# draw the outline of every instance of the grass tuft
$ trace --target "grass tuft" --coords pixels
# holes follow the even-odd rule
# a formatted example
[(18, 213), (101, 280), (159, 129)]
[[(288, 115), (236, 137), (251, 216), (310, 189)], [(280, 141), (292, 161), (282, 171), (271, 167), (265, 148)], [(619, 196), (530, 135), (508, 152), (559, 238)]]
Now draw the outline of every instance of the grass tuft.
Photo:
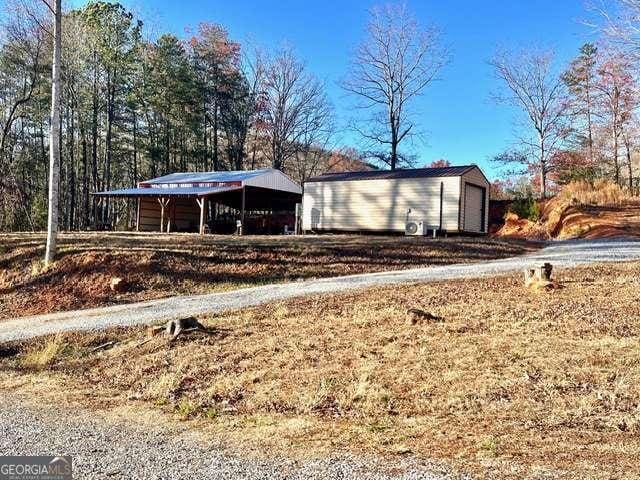
[(59, 335), (47, 338), (43, 345), (35, 347), (31, 350), (27, 351), (21, 360), (21, 363), (24, 368), (35, 369), (40, 369), (51, 366), (59, 357), (63, 351), (66, 345), (63, 336)]

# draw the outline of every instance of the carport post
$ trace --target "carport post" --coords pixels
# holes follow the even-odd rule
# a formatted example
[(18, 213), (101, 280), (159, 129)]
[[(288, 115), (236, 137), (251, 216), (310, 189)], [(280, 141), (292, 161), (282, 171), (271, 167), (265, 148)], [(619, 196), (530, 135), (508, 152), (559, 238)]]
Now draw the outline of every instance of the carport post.
[(165, 208), (169, 203), (170, 198), (161, 197), (157, 199), (160, 204), (161, 210), (160, 229), (160, 233), (164, 232), (164, 220)]
[(140, 208), (141, 200), (139, 196), (137, 199), (137, 204), (136, 223), (136, 232), (139, 232), (140, 230)]
[(244, 235), (245, 229), (245, 219), (246, 191), (246, 187), (243, 186), (242, 191), (242, 196), (241, 217), (241, 235)]
[(196, 201), (197, 203), (200, 208), (200, 222), (199, 231), (200, 235), (204, 235), (204, 215), (206, 198), (204, 197), (202, 198), (197, 198)]

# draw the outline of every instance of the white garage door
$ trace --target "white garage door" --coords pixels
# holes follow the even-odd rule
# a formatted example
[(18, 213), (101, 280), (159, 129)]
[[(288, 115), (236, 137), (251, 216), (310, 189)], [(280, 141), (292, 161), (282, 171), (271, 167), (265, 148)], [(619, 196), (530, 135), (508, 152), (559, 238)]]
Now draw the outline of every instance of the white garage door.
[(464, 230), (470, 232), (484, 232), (484, 191), (482, 188), (469, 184), (465, 184), (465, 205)]

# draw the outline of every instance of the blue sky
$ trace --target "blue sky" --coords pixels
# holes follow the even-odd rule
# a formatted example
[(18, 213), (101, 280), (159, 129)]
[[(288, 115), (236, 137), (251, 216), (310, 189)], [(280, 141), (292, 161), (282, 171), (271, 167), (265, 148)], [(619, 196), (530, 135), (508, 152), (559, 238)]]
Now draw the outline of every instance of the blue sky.
[[(556, 48), (560, 66), (564, 66), (576, 53), (582, 43), (595, 40), (594, 30), (583, 23), (589, 14), (583, 0), (445, 0), (415, 0), (406, 3), (421, 23), (437, 25), (443, 31), (443, 38), (452, 55), (452, 61), (442, 73), (440, 81), (433, 85), (417, 105), (416, 125), (424, 135), (424, 140), (415, 142), (410, 149), (418, 158), (419, 166), (442, 157), (456, 164), (479, 163), (492, 178), (498, 174), (488, 159), (512, 144), (514, 111), (492, 102), (490, 94), (500, 88), (487, 62), (498, 47), (513, 49), (532, 46)], [(348, 102), (338, 84), (347, 70), (350, 52), (363, 37), (369, 8), (379, 2), (361, 0), (347, 1), (237, 0), (124, 0), (124, 4), (141, 15), (152, 31), (173, 33), (183, 37), (187, 29), (203, 21), (215, 22), (226, 26), (232, 37), (240, 42), (248, 40), (266, 48), (273, 48), (286, 44), (291, 45), (313, 73), (324, 81), (337, 113), (339, 125), (344, 126), (349, 115)], [(338, 139), (339, 143), (357, 145), (358, 137), (343, 130)], [(72, 0), (74, 7), (85, 2)]]

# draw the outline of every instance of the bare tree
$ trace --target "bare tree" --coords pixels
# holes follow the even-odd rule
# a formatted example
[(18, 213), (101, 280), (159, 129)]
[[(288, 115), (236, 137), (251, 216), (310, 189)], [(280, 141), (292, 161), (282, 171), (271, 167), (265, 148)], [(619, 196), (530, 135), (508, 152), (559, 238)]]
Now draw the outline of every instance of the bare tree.
[(547, 191), (547, 176), (553, 166), (551, 160), (568, 132), (566, 118), (568, 111), (565, 92), (565, 83), (552, 70), (554, 55), (546, 52), (524, 52), (518, 55), (503, 53), (497, 54), (490, 63), (494, 68), (497, 76), (504, 83), (505, 93), (496, 97), (497, 101), (514, 106), (522, 111), (525, 119), (523, 133), (519, 138), (518, 155), (505, 155), (503, 159), (511, 160), (535, 166), (539, 176), (541, 195), (545, 198)]
[(262, 128), (269, 141), (269, 155), (273, 168), (282, 170), (289, 159), (293, 157), (299, 149), (305, 135), (312, 127), (319, 130), (325, 127), (327, 120), (328, 101), (322, 84), (314, 77), (307, 72), (303, 63), (296, 59), (291, 50), (285, 48), (272, 60), (265, 70), (264, 88), (262, 116), (263, 116)]
[(435, 27), (421, 28), (405, 6), (401, 4), (373, 8), (368, 26), (366, 40), (356, 49), (348, 75), (343, 84), (344, 89), (358, 98), (358, 107), (373, 112), (363, 127), (354, 122), (354, 128), (372, 145), (382, 146), (389, 151), (384, 157), (392, 170), (399, 166), (399, 145), (413, 133), (414, 125), (411, 119), (411, 104), (434, 81), (450, 57), (441, 45), (439, 31)]
[(61, 0), (54, 0), (52, 12), (54, 16), (54, 25), (53, 34), (54, 38), (53, 47), (52, 82), (51, 117), (50, 136), (49, 140), (50, 158), (49, 181), (47, 235), (45, 258), (45, 266), (53, 262), (56, 252), (56, 245), (58, 230), (58, 218), (59, 212), (58, 208), (59, 192), (60, 160), (60, 100), (61, 86), (60, 75), (62, 38), (61, 34), (62, 12)]
[(11, 200), (12, 204), (20, 206), (28, 225), (34, 230), (34, 225), (24, 184), (18, 180), (16, 173), (15, 150), (20, 144), (20, 136), (25, 127), (25, 120), (28, 116), (30, 102), (37, 92), (42, 73), (44, 42), (44, 32), (40, 12), (30, 10), (23, 2), (12, 2), (5, 6), (6, 22), (2, 22), (2, 47), (0, 47), (0, 63), (3, 67), (0, 73), (0, 170), (5, 174), (0, 180), (0, 196)]
[(295, 176), (301, 183), (312, 176), (318, 174), (323, 162), (330, 154), (332, 140), (334, 132), (333, 111), (332, 106), (325, 102), (321, 102), (317, 107), (306, 112), (301, 120), (300, 127), (300, 134), (294, 158), (294, 164)]
[[(636, 83), (633, 77), (631, 61), (628, 56), (617, 52), (609, 53), (607, 57), (598, 68), (598, 77), (595, 86), (599, 94), (601, 117), (604, 123), (604, 127), (610, 132), (612, 146), (611, 157), (615, 182), (621, 184), (619, 149), (625, 126), (633, 120), (633, 113), (638, 104)], [(622, 138), (627, 146), (631, 143)]]
[(594, 8), (604, 21), (595, 26), (599, 27), (605, 35), (606, 39), (617, 47), (623, 50), (628, 54), (634, 56), (636, 60), (640, 59), (640, 0), (614, 0), (614, 2), (609, 4), (607, 9), (601, 8)]

